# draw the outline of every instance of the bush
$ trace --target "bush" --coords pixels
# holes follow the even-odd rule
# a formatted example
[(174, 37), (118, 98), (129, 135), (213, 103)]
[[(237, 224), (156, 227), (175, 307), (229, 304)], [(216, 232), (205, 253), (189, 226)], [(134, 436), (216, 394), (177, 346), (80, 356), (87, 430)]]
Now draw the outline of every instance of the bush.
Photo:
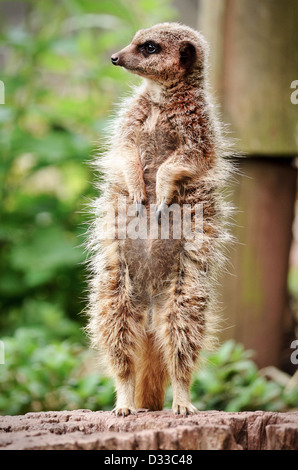
[(82, 408), (97, 409), (110, 409), (113, 402), (113, 383), (108, 379), (100, 376), (94, 372), (88, 372), (94, 359), (86, 344), (85, 339), (78, 323), (66, 318), (63, 312), (57, 310), (50, 304), (46, 302), (30, 303), (26, 308), (27, 321), (30, 323), (38, 307), (39, 311), (39, 319), (31, 326), (19, 326), (13, 336), (2, 338), (5, 346), (5, 364), (1, 365), (0, 388), (0, 414), (21, 414), (32, 411), (56, 410)]
[(298, 407), (298, 390), (289, 390), (274, 381), (268, 381), (261, 375), (252, 359), (253, 352), (244, 349), (243, 345), (235, 343), (232, 339), (222, 345), (216, 352), (210, 354), (205, 354), (205, 362), (201, 370), (196, 374), (192, 389), (192, 399), (195, 405), (201, 410), (214, 409), (228, 411), (263, 410), (268, 411), (284, 411), (293, 407)]

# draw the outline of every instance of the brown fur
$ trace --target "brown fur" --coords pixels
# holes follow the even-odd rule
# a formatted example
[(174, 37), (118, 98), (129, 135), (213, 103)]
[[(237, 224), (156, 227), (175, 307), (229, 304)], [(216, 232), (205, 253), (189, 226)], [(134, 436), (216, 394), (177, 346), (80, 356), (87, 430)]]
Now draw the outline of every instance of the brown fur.
[[(127, 196), (133, 205), (143, 203), (146, 209), (145, 222), (149, 219), (150, 204), (156, 204), (160, 215), (164, 204), (189, 204), (192, 208), (199, 203), (204, 203), (203, 213), (204, 217), (203, 236), (189, 243), (184, 239), (174, 239), (172, 231), (169, 239), (101, 239), (99, 235), (104, 231), (111, 215), (107, 212), (95, 218), (90, 244), (93, 255), (91, 263), (92, 273), (88, 329), (94, 346), (104, 352), (110, 373), (115, 379), (117, 393), (116, 414), (134, 413), (136, 408), (162, 409), (166, 384), (171, 378), (173, 389), (173, 412), (187, 414), (196, 411), (188, 398), (191, 379), (200, 351), (210, 336), (214, 316), (215, 272), (223, 264), (222, 246), (227, 239), (225, 217), (229, 209), (221, 195), (221, 189), (229, 174), (230, 166), (223, 158), (229, 150), (209, 98), (206, 81), (206, 57), (208, 49), (206, 42), (200, 33), (176, 23), (165, 23), (137, 32), (130, 45), (112, 57), (117, 64), (145, 78), (144, 84), (122, 105), (118, 118), (114, 121), (107, 152), (99, 160), (100, 169), (104, 174), (101, 197), (94, 203), (98, 214), (111, 204), (116, 208), (119, 196)], [(147, 54), (143, 47), (146, 41), (152, 41), (160, 47), (155, 54)]]

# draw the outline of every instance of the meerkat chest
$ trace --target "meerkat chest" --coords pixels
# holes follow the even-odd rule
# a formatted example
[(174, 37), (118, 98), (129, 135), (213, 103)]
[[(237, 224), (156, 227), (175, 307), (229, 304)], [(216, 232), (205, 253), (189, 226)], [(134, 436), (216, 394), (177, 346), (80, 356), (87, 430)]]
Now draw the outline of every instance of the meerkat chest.
[(154, 133), (160, 116), (160, 109), (157, 107), (152, 107), (151, 111), (144, 123), (143, 130), (146, 133), (150, 134)]
[(154, 166), (158, 166), (166, 160), (170, 154), (178, 148), (181, 140), (178, 132), (168, 119), (164, 112), (157, 107), (152, 107), (151, 111), (144, 123), (140, 133), (139, 143), (142, 163), (148, 167)]

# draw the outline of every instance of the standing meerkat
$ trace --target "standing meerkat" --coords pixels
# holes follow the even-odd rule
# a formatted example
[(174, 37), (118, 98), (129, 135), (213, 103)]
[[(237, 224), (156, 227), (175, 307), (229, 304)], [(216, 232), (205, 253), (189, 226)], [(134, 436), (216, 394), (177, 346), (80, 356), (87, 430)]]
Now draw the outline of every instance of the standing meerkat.
[[(230, 165), (225, 158), (229, 150), (210, 101), (207, 89), (206, 70), (207, 43), (202, 35), (189, 27), (175, 23), (164, 23), (137, 32), (130, 45), (111, 57), (112, 63), (144, 78), (143, 83), (122, 106), (112, 126), (107, 150), (97, 161), (103, 178), (100, 184), (101, 195), (95, 202), (96, 214), (89, 243), (92, 254), (88, 331), (93, 346), (104, 353), (109, 373), (114, 377), (117, 395), (115, 414), (124, 416), (136, 412), (137, 407), (155, 410), (162, 409), (166, 387), (170, 379), (172, 383), (174, 413), (187, 415), (197, 411), (190, 401), (190, 384), (200, 351), (210, 339), (214, 322), (215, 274), (224, 259), (222, 245), (227, 236), (225, 217), (228, 207), (220, 193), (229, 174)], [(195, 207), (202, 207), (202, 229), (195, 232), (193, 239), (174, 237), (174, 216), (166, 208), (172, 205), (181, 210), (187, 207), (193, 229), (195, 217)], [(120, 224), (120, 213), (125, 216), (125, 229), (137, 219), (142, 224), (157, 224), (157, 236), (127, 236)], [(168, 214), (170, 228), (168, 237), (161, 236), (162, 220)]]

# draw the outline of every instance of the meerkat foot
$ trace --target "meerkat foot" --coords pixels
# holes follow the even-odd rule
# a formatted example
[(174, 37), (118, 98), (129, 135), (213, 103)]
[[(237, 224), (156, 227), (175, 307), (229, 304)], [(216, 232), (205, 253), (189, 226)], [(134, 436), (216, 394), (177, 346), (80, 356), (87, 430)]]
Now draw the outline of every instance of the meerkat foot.
[(183, 404), (173, 403), (173, 405), (172, 409), (174, 414), (177, 415), (184, 415), (182, 416), (192, 415), (198, 412), (198, 411), (193, 404), (192, 406), (191, 402)]
[(126, 416), (131, 415), (129, 414), (135, 415), (138, 413), (134, 407), (130, 407), (126, 406), (128, 407), (115, 407), (112, 411), (113, 414), (118, 417), (119, 416), (125, 417)]
[(189, 391), (189, 386), (187, 386), (185, 382), (173, 380), (173, 400), (172, 409), (174, 414), (179, 415), (183, 415), (185, 416), (194, 414), (198, 411), (195, 406), (191, 404), (190, 400)]
[(125, 417), (131, 414), (137, 414), (135, 407), (134, 398), (135, 382), (135, 378), (133, 373), (128, 378), (124, 380), (118, 377), (116, 379), (116, 385), (117, 395), (116, 406), (111, 412), (117, 416), (121, 416)]

